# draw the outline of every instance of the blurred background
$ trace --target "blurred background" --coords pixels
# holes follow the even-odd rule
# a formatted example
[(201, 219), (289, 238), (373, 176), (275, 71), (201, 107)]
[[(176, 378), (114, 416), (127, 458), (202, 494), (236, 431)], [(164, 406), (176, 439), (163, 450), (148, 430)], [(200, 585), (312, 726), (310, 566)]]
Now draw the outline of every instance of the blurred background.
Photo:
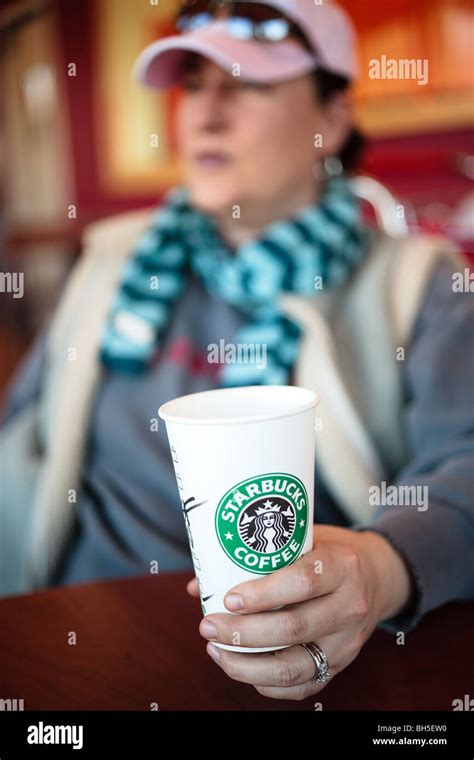
[[(141, 49), (159, 36), (173, 33), (172, 18), (180, 0), (0, 0), (0, 273), (24, 273), (24, 293), (21, 298), (0, 290), (0, 401), (13, 370), (56, 303), (67, 274), (80, 252), (82, 231), (89, 222), (125, 210), (158, 204), (163, 192), (180, 180), (172, 127), (176, 93), (162, 95), (142, 89), (131, 80), (130, 68)], [(471, 0), (342, 0), (359, 31), (362, 78), (355, 92), (359, 126), (370, 140), (362, 170), (384, 183), (400, 199), (410, 229), (440, 232), (457, 241), (468, 256), (474, 255), (474, 180), (473, 93), (474, 6)], [(421, 87), (414, 79), (369, 79), (369, 60), (382, 58), (429, 60), (429, 81)]]

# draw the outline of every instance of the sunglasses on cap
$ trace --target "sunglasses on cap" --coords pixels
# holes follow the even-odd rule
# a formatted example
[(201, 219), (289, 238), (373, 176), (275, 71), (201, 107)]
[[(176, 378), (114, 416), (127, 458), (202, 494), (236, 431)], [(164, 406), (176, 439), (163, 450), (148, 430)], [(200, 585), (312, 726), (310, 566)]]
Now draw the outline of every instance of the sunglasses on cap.
[(274, 8), (257, 3), (240, 0), (187, 0), (182, 6), (177, 16), (176, 23), (177, 29), (182, 33), (189, 33), (205, 27), (218, 20), (224, 23), (226, 31), (232, 38), (244, 41), (253, 40), (263, 42), (281, 42), (291, 39), (297, 40), (304, 45), (307, 50), (314, 53), (314, 49), (300, 28), (291, 20)]

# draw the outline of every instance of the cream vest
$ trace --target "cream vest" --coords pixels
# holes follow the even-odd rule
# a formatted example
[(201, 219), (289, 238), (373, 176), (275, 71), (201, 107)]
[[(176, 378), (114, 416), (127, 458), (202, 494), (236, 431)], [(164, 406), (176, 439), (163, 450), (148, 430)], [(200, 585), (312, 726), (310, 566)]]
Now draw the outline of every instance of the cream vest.
[[(401, 240), (376, 233), (369, 255), (347, 285), (336, 293), (325, 293), (311, 299), (285, 294), (280, 301), (285, 313), (300, 324), (304, 332), (295, 378), (296, 384), (315, 390), (319, 396), (317, 436), (317, 464), (330, 491), (353, 525), (370, 517), (369, 487), (394, 473), (407, 461), (408, 453), (403, 431), (399, 349), (408, 349), (409, 337), (426, 286), (437, 262), (444, 257), (461, 266), (456, 247), (444, 239), (423, 236)], [(42, 398), (17, 417), (0, 433), (0, 456), (5, 487), (0, 494), (0, 594), (17, 593), (47, 586), (73, 524), (75, 505), (70, 493), (80, 490), (79, 476), (90, 407), (100, 374), (96, 356), (101, 332), (124, 262), (156, 212), (155, 208), (120, 215), (91, 224), (84, 233), (84, 251), (69, 279), (52, 324)], [(79, 361), (69, 361), (69, 348), (74, 347)], [(22, 483), (18, 479), (18, 472), (26, 473)]]

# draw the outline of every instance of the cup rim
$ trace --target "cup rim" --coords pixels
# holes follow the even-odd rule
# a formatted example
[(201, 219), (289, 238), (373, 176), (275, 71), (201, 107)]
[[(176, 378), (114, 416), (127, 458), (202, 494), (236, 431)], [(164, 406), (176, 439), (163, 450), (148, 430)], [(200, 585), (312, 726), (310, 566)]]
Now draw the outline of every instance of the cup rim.
[[(262, 422), (289, 416), (294, 416), (316, 407), (320, 400), (315, 391), (299, 386), (273, 386), (258, 385), (254, 386), (244, 386), (209, 390), (181, 396), (175, 399), (170, 400), (161, 405), (158, 411), (159, 417), (165, 421), (177, 424), (214, 426), (219, 425), (237, 425)], [(247, 391), (262, 393), (270, 387), (300, 392), (302, 395), (307, 394), (307, 400), (303, 403), (297, 404), (294, 408), (278, 410), (271, 412), (241, 416), (209, 418), (205, 417), (192, 417), (171, 412), (170, 408), (178, 402), (184, 400), (218, 393), (231, 395)]]

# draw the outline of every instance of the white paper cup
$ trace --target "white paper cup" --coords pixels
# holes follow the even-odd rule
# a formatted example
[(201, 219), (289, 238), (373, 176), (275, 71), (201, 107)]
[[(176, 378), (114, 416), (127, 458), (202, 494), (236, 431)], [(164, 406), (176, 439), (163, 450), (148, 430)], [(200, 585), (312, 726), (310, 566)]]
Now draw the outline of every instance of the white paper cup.
[[(196, 575), (199, 583), (203, 613), (230, 612), (224, 605), (223, 598), (232, 587), (244, 581), (260, 578), (293, 562), (313, 547), (315, 440), (315, 408), (319, 400), (313, 391), (293, 386), (246, 386), (192, 394), (169, 401), (160, 407), (159, 415), (165, 422)], [(258, 648), (241, 646), (236, 633), (235, 646), (215, 644), (225, 649), (249, 652), (261, 652), (284, 648), (280, 646)]]

